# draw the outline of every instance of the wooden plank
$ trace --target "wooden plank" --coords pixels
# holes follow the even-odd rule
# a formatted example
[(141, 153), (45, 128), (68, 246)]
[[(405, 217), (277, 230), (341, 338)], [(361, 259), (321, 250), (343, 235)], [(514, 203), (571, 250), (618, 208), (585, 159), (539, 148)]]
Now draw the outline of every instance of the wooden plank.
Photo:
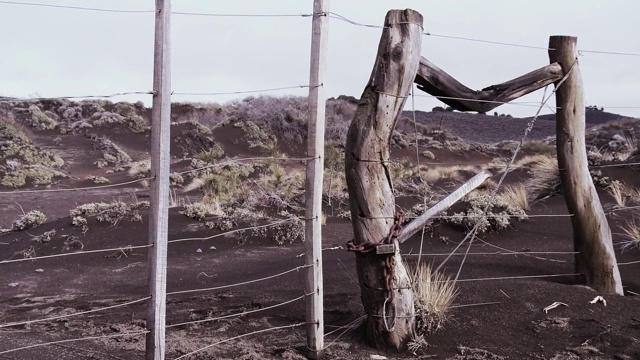
[(329, 0), (314, 0), (314, 14), (312, 24), (311, 59), (310, 65), (309, 116), (308, 128), (307, 151), (308, 157), (314, 159), (307, 162), (305, 201), (306, 201), (305, 246), (305, 263), (313, 266), (306, 269), (305, 293), (310, 294), (306, 299), (307, 343), (308, 357), (312, 359), (318, 359), (323, 356), (324, 342), (323, 293), (322, 258), (322, 237), (321, 233), (322, 209), (322, 197), (324, 166), (324, 151), (326, 96), (326, 71), (328, 43)]
[[(417, 11), (408, 10), (392, 10), (387, 13), (373, 70), (363, 93), (348, 131), (345, 155), (345, 167), (355, 245), (370, 242), (376, 243), (386, 238), (394, 222), (395, 202), (388, 161), (390, 156), (390, 139), (399, 115), (403, 108), (417, 71), (421, 47), (423, 18)], [(368, 317), (366, 322), (367, 341), (378, 349), (396, 351), (403, 349), (413, 333), (414, 309), (410, 280), (399, 253), (395, 252), (392, 256), (395, 261), (394, 274), (397, 280), (391, 292), (387, 291), (387, 276), (385, 264), (389, 255), (364, 255), (356, 252), (356, 263), (364, 310)], [(390, 315), (398, 315), (387, 318), (387, 324), (396, 323), (393, 327), (385, 326), (383, 314)]]
[(171, 0), (156, 0), (156, 15), (153, 86), (154, 94), (153, 98), (151, 122), (151, 171), (150, 192), (149, 245), (153, 245), (149, 250), (149, 289), (151, 298), (149, 302), (147, 313), (146, 325), (148, 332), (146, 339), (146, 360), (163, 360), (165, 356), (166, 290), (167, 249), (168, 231), (169, 186), (170, 146), (171, 81), (170, 40)]
[(398, 242), (402, 243), (423, 228), (428, 221), (433, 217), (449, 208), (450, 207), (479, 186), (492, 176), (488, 171), (483, 171), (473, 177), (453, 192), (415, 219), (405, 226), (398, 236)]
[[(550, 84), (562, 78), (563, 74), (560, 65), (556, 63), (551, 64), (504, 83), (490, 86), (478, 91), (470, 89), (422, 56), (420, 66), (415, 79), (419, 89), (439, 98), (443, 102), (455, 109), (461, 111), (476, 111), (483, 114), (505, 103), (516, 99)], [(459, 99), (470, 99), (468, 100), (457, 100)]]
[(587, 285), (602, 293), (623, 295), (623, 290), (620, 275), (613, 247), (611, 231), (590, 174), (587, 159), (585, 135), (585, 112), (583, 84), (579, 67), (576, 48), (577, 38), (568, 36), (551, 36), (549, 44), (549, 53), (550, 61), (560, 63), (564, 73), (569, 75), (562, 84), (556, 84), (556, 103), (559, 108), (556, 115), (557, 135), (557, 154), (562, 186), (568, 209), (572, 216), (574, 246), (576, 253), (576, 271), (584, 275)]

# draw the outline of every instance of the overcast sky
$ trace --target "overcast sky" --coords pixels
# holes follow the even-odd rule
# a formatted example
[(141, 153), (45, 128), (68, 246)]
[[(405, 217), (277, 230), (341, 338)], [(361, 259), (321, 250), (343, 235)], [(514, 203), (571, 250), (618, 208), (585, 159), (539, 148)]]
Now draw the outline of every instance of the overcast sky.
[[(22, 97), (34, 96), (99, 95), (133, 91), (149, 91), (152, 87), (154, 13), (112, 13), (7, 4), (0, 2), (0, 95)], [(423, 14), (425, 30), (430, 33), (546, 47), (550, 35), (578, 35), (578, 48), (584, 50), (640, 53), (640, 2), (631, 0), (538, 0), (534, 1), (464, 0), (448, 1), (402, 0), (332, 0), (330, 10), (360, 23), (382, 25), (388, 9), (412, 8)], [(274, 18), (191, 16), (175, 14), (172, 21), (173, 68), (172, 87), (175, 92), (228, 92), (304, 85), (308, 84), (311, 24), (309, 17), (278, 17)], [(421, 54), (474, 90), (514, 78), (549, 63), (546, 50), (498, 45), (424, 35)], [(329, 27), (328, 96), (344, 94), (359, 97), (370, 75), (382, 29), (359, 27), (331, 18)], [(579, 59), (585, 85), (587, 104), (601, 106), (612, 112), (640, 117), (640, 109), (623, 109), (614, 107), (640, 107), (640, 57), (600, 54), (585, 52)], [(173, 0), (173, 12), (186, 12), (233, 14), (307, 14), (312, 12), (313, 0), (244, 0), (226, 1), (204, 0)], [(127, 10), (154, 10), (154, 0), (15, 0), (13, 1)], [(174, 101), (225, 102), (245, 95), (203, 96), (173, 96)], [(537, 107), (506, 105), (495, 110), (520, 116), (534, 116)], [(428, 110), (441, 103), (434, 99), (421, 97), (416, 99), (417, 109)], [(306, 88), (266, 93), (272, 95), (306, 95)], [(543, 94), (539, 91), (517, 101), (524, 102), (539, 102)], [(118, 97), (112, 100), (142, 100), (150, 106), (150, 96)]]

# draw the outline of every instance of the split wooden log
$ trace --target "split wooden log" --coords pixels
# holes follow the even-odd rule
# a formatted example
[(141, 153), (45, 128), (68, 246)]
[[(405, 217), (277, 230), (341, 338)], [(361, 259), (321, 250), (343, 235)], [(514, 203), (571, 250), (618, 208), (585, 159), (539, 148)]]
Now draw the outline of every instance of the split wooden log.
[(577, 272), (583, 274), (587, 285), (601, 293), (623, 295), (621, 279), (613, 247), (611, 231), (590, 174), (588, 164), (585, 139), (585, 110), (582, 79), (577, 59), (576, 38), (567, 36), (551, 36), (549, 44), (549, 61), (559, 63), (567, 77), (563, 84), (556, 84), (556, 103), (559, 108), (556, 115), (558, 164), (565, 199), (569, 212), (574, 215), (571, 218), (573, 228), (574, 248), (577, 253), (575, 258)]
[(398, 236), (398, 242), (402, 243), (423, 228), (428, 221), (432, 218), (450, 207), (479, 186), (492, 176), (488, 171), (483, 171), (473, 177), (453, 192), (405, 226)]
[(480, 113), (485, 113), (505, 103), (513, 100), (539, 89), (561, 79), (563, 75), (562, 68), (557, 62), (533, 71), (515, 79), (499, 84), (490, 86), (478, 91), (470, 89), (428, 60), (422, 57), (420, 61), (420, 66), (415, 81), (420, 89), (434, 96), (454, 109), (461, 111), (476, 111)]
[[(394, 223), (395, 203), (389, 166), (390, 152), (390, 140), (398, 117), (404, 106), (417, 71), (420, 56), (423, 18), (417, 11), (408, 10), (392, 10), (387, 13), (374, 67), (368, 83), (365, 88), (347, 135), (345, 166), (355, 244), (376, 243), (385, 239)], [(396, 247), (395, 252), (390, 255), (380, 255), (355, 253), (363, 306), (367, 315), (366, 330), (369, 343), (381, 350), (404, 350), (413, 330), (414, 308), (410, 279)], [(388, 260), (395, 262), (391, 291), (388, 291)]]

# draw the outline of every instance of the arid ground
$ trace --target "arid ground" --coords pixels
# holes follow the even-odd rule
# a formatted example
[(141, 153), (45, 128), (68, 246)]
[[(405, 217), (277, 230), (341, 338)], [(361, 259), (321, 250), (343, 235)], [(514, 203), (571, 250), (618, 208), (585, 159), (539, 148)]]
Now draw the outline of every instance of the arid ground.
[[(355, 109), (354, 98), (329, 99), (323, 242), (326, 359), (371, 359), (376, 355), (396, 359), (640, 359), (640, 262), (640, 239), (628, 230), (640, 224), (639, 121), (596, 110), (587, 111), (587, 137), (592, 175), (611, 228), (626, 296), (603, 295), (605, 302), (589, 303), (600, 294), (582, 285), (580, 276), (575, 276), (571, 220), (558, 181), (553, 116), (538, 119), (498, 194), (502, 203), (492, 203), (495, 218), (489, 218), (484, 232), (472, 243), (456, 284), (457, 294), (441, 328), (402, 354), (383, 353), (365, 343), (360, 326), (363, 316), (354, 255), (343, 248), (352, 235), (344, 177), (343, 147), (347, 127)], [(148, 185), (149, 109), (140, 104), (85, 101), (52, 100), (36, 102), (0, 101), (0, 249), (0, 264), (0, 359), (139, 359), (144, 357), (147, 280)], [(221, 105), (174, 104), (172, 134), (172, 192), (169, 227), (168, 247), (167, 358), (173, 359), (213, 344), (188, 359), (304, 359), (305, 346), (305, 322), (302, 222), (294, 217), (304, 215), (305, 99), (259, 97)], [(422, 247), (421, 262), (438, 267), (474, 223), (450, 216), (474, 214), (474, 201), (482, 201), (492, 191), (531, 119), (437, 111), (416, 113), (417, 126), (405, 112), (392, 139), (393, 174), (397, 204), (412, 218), (482, 169), (495, 174), (487, 184), (427, 226), (424, 237), (416, 235), (400, 247), (409, 266), (415, 264)], [(441, 268), (447, 276), (456, 276), (464, 257), (455, 254)], [(85, 337), (97, 338), (10, 351), (40, 343)], [(214, 235), (285, 220), (279, 226)], [(223, 340), (274, 327), (285, 327), (227, 341)], [(73, 316), (66, 315), (119, 305), (110, 309)], [(224, 287), (284, 273), (268, 280)], [(258, 157), (269, 159), (227, 162), (232, 159)], [(544, 308), (556, 301), (564, 304), (545, 312)], [(184, 293), (175, 292), (209, 288), (215, 289)]]

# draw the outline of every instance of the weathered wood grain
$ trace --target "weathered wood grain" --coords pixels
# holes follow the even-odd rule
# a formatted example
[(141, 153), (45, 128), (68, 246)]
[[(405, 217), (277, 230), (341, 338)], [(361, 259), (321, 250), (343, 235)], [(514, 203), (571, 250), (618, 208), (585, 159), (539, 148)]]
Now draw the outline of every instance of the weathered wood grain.
[(551, 36), (549, 44), (549, 53), (550, 61), (559, 63), (562, 67), (563, 73), (569, 75), (562, 84), (556, 84), (556, 103), (559, 108), (556, 115), (557, 137), (557, 151), (558, 163), (565, 200), (570, 213), (574, 214), (571, 218), (573, 229), (574, 246), (576, 253), (576, 271), (584, 275), (587, 285), (599, 292), (609, 294), (623, 294), (621, 279), (613, 247), (611, 231), (590, 174), (588, 166), (585, 139), (585, 112), (583, 84), (577, 60), (577, 52), (576, 48), (577, 38), (568, 36)]
[[(423, 18), (417, 11), (408, 10), (392, 10), (387, 13), (375, 63), (368, 83), (365, 88), (347, 135), (345, 166), (355, 244), (378, 242), (387, 236), (392, 225), (395, 208), (392, 180), (389, 172), (390, 139), (398, 117), (403, 108), (416, 74), (420, 56)], [(369, 343), (383, 350), (399, 350), (404, 348), (412, 333), (414, 310), (410, 280), (399, 253), (393, 255), (396, 264), (395, 273), (398, 281), (394, 285), (393, 300), (389, 300), (388, 294), (383, 290), (386, 286), (384, 269), (386, 256), (356, 254), (357, 268), (364, 309), (367, 314), (366, 329)], [(387, 299), (386, 314), (391, 315), (391, 310), (395, 307), (395, 325), (391, 331), (387, 331), (383, 319), (383, 307)], [(387, 323), (394, 322), (391, 316)]]
[(516, 99), (550, 84), (562, 78), (563, 74), (561, 66), (556, 63), (551, 64), (504, 83), (490, 86), (478, 91), (470, 89), (422, 56), (415, 81), (419, 89), (439, 98), (444, 103), (459, 111), (476, 111), (483, 114), (505, 103)]

